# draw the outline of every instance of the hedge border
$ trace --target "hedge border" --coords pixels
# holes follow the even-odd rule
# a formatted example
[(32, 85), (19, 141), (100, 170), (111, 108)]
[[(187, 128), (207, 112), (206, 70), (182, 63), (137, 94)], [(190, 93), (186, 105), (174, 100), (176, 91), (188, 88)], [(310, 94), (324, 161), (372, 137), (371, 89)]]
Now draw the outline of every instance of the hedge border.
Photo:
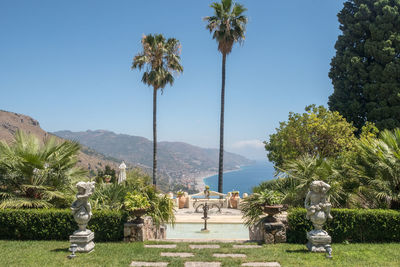
[[(15, 240), (68, 240), (70, 235), (79, 228), (74, 220), (70, 210), (50, 209), (6, 209), (0, 211), (0, 239)], [(113, 241), (119, 241), (123, 240), (123, 225), (127, 220), (127, 214), (119, 211), (112, 211), (104, 210), (102, 211), (93, 211), (93, 215), (89, 223), (87, 228), (95, 232), (95, 241), (100, 241), (104, 242)]]
[[(324, 229), (331, 235), (333, 243), (352, 242), (365, 243), (400, 242), (400, 212), (393, 210), (363, 209), (332, 209), (331, 213), (334, 219), (328, 220)], [(289, 243), (307, 243), (306, 233), (312, 229), (312, 223), (306, 219), (306, 209), (290, 209), (288, 215), (288, 222), (287, 239)]]

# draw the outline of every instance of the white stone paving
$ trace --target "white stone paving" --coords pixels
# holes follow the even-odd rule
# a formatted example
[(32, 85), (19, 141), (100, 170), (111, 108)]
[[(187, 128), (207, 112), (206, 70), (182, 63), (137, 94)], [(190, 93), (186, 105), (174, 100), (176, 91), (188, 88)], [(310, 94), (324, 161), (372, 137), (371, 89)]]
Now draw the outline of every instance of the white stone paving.
[(166, 262), (137, 262), (133, 261), (130, 265), (131, 266), (158, 266), (163, 267), (168, 265), (168, 263)]
[(260, 248), (263, 246), (255, 245), (233, 245), (233, 248), (238, 248), (238, 249), (242, 248), (247, 249), (256, 248)]
[(247, 256), (244, 254), (224, 254), (217, 253), (213, 254), (213, 257), (222, 258), (228, 257), (235, 258), (244, 258)]
[(176, 248), (176, 244), (171, 244), (167, 245), (146, 245), (143, 247), (148, 248), (163, 248), (165, 249)]
[(190, 245), (188, 246), (192, 249), (216, 249), (220, 248), (220, 245)]
[(281, 267), (281, 265), (277, 262), (247, 262), (249, 263), (244, 263), (240, 266), (254, 266), (254, 267), (258, 266), (275, 267)]
[(221, 263), (219, 262), (185, 262), (185, 267), (217, 267), (221, 266)]
[(183, 258), (188, 257), (193, 257), (194, 255), (193, 253), (179, 252), (161, 252), (160, 255), (166, 257), (179, 257)]

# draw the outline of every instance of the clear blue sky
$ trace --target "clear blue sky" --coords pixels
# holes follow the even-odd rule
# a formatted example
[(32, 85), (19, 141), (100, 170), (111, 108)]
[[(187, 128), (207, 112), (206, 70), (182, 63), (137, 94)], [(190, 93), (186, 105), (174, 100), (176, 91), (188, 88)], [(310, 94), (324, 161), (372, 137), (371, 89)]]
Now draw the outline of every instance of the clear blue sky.
[[(140, 40), (143, 34), (158, 33), (179, 39), (182, 45), (182, 63), (185, 72), (178, 77), (172, 87), (166, 87), (163, 95), (158, 98), (158, 137), (160, 141), (182, 141), (205, 147), (218, 147), (221, 73), (221, 56), (217, 49), (217, 45), (205, 27), (202, 18), (213, 14), (209, 4), (214, 1), (160, 0), (136, 1), (59, 1), (1, 0), (0, 5), (0, 109), (25, 114), (37, 119), (46, 131), (68, 130), (77, 131), (104, 129), (116, 132), (152, 138), (152, 90), (141, 83), (141, 73), (130, 69), (133, 56), (141, 50)], [(340, 31), (336, 15), (344, 5), (342, 0), (316, 0), (258, 1), (242, 0), (249, 20), (244, 44), (235, 46), (227, 61), (225, 136), (225, 146), (228, 151), (238, 152), (253, 158), (262, 158), (266, 156), (260, 141), (267, 140), (281, 121), (286, 121), (289, 111), (302, 112), (305, 106), (310, 104), (327, 105), (328, 97), (333, 91), (328, 75), (330, 60), (335, 55), (334, 45)]]

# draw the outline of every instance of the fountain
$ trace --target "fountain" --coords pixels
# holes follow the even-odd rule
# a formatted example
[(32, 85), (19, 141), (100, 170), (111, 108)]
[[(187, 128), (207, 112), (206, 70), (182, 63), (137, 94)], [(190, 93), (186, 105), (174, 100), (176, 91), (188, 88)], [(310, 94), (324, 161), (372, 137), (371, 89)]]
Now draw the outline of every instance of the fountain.
[(202, 219), (204, 220), (204, 228), (201, 229), (201, 232), (209, 232), (209, 230), (207, 228), (207, 220), (209, 219), (208, 214), (209, 207), (207, 203), (207, 201), (203, 206), (203, 215)]

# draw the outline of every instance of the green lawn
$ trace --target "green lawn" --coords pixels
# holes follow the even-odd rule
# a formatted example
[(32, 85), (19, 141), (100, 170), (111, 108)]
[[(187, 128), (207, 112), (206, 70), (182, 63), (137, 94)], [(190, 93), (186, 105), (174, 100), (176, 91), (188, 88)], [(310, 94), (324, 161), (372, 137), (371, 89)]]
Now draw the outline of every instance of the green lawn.
[[(33, 266), (38, 267), (51, 266), (129, 266), (131, 261), (165, 261), (170, 262), (169, 266), (183, 266), (184, 261), (219, 261), (223, 262), (222, 266), (240, 266), (241, 262), (258, 261), (278, 261), (283, 266), (364, 266), (400, 266), (400, 243), (382, 244), (333, 244), (333, 260), (326, 259), (324, 254), (307, 253), (304, 245), (288, 244), (266, 245), (258, 249), (233, 249), (231, 243), (220, 243), (221, 249), (211, 249), (193, 250), (188, 247), (188, 243), (178, 243), (176, 249), (164, 249), (144, 248), (142, 243), (96, 243), (95, 251), (88, 254), (79, 254), (76, 258), (71, 260), (67, 259), (69, 243), (58, 241), (6, 241), (0, 240), (0, 266)], [(160, 257), (160, 251), (174, 252), (172, 251), (195, 252), (195, 257), (184, 259), (180, 259)], [(214, 252), (223, 253), (243, 253), (247, 255), (247, 259), (216, 259), (211, 256)], [(150, 245), (156, 242), (145, 242)]]

